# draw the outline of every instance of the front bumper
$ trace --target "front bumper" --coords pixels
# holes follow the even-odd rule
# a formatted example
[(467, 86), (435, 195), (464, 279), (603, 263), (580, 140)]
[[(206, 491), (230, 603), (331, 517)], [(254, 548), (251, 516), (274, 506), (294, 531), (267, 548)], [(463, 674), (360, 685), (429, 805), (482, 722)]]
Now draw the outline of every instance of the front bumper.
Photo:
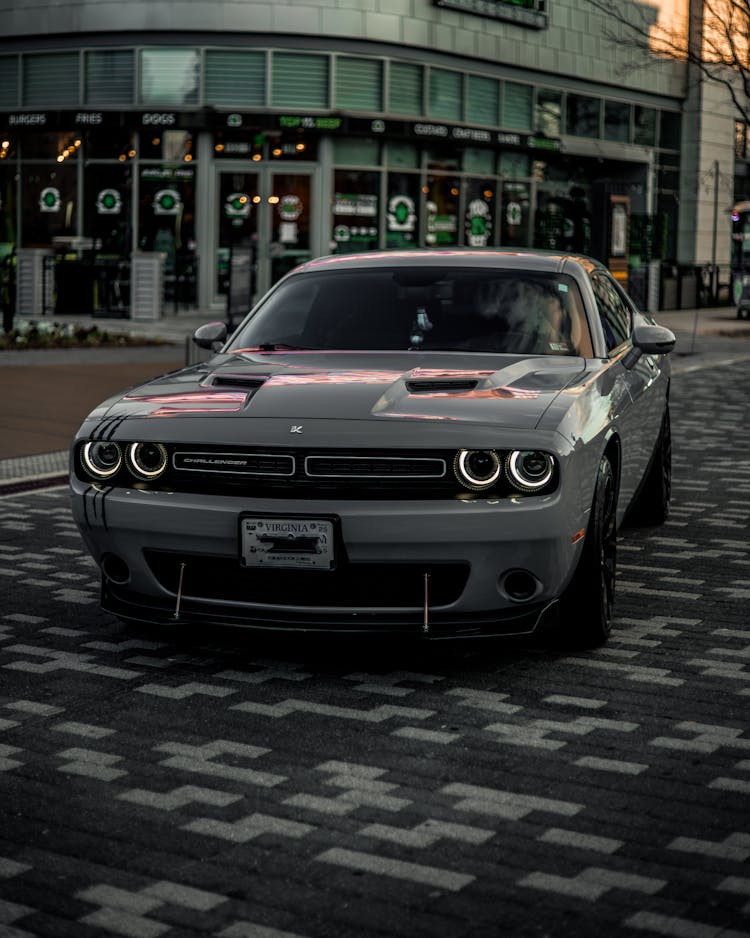
[[(263, 628), (321, 631), (390, 632), (424, 634), (430, 637), (529, 634), (550, 616), (577, 563), (582, 541), (573, 542), (573, 535), (585, 527), (586, 519), (567, 507), (561, 493), (532, 498), (401, 501), (357, 501), (253, 499), (92, 487), (76, 479), (72, 480), (73, 516), (91, 553), (103, 569), (102, 605), (120, 618), (147, 623), (173, 624), (202, 622)], [(239, 516), (246, 513), (338, 518), (337, 569), (332, 572), (313, 570), (268, 571), (240, 565)], [(515, 570), (531, 576), (535, 588), (522, 602), (508, 596), (506, 576)]]

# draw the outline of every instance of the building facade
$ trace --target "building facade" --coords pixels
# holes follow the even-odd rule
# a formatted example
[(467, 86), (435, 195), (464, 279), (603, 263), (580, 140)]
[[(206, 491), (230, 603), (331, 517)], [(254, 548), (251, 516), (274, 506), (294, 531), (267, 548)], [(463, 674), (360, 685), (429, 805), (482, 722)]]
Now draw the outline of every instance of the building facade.
[(17, 307), (21, 314), (145, 311), (137, 291), (159, 295), (154, 315), (193, 308), (223, 310), (230, 290), (242, 308), (301, 260), (329, 253), (425, 246), (534, 247), (581, 250), (605, 260), (647, 308), (676, 304), (668, 289), (671, 270), (728, 260), (730, 195), (703, 184), (707, 168), (732, 181), (737, 137), (731, 110), (695, 97), (684, 65), (655, 57), (646, 67), (633, 67), (632, 50), (611, 40), (612, 23), (587, 0), (128, 0), (41, 0), (35, 3), (0, 1), (0, 255), (18, 262)]

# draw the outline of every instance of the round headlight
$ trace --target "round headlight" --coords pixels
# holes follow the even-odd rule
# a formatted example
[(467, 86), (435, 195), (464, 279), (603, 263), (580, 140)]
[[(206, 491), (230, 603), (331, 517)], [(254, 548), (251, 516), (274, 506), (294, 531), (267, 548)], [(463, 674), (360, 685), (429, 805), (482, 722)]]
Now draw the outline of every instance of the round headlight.
[(554, 466), (554, 459), (549, 455), (539, 451), (513, 451), (508, 458), (507, 473), (510, 482), (517, 488), (523, 491), (536, 491), (548, 484), (552, 477)]
[(94, 478), (101, 480), (109, 478), (115, 475), (122, 466), (122, 454), (119, 444), (109, 441), (94, 441), (84, 444), (81, 453), (81, 460), (83, 467), (88, 474)]
[(157, 478), (165, 471), (168, 461), (168, 455), (165, 446), (159, 443), (146, 442), (130, 444), (127, 454), (129, 466), (134, 475), (143, 480), (151, 481)]
[(465, 487), (475, 491), (480, 491), (491, 487), (499, 478), (501, 471), (501, 463), (497, 452), (493, 450), (470, 450), (462, 449), (457, 453), (454, 463), (454, 471), (457, 478)]

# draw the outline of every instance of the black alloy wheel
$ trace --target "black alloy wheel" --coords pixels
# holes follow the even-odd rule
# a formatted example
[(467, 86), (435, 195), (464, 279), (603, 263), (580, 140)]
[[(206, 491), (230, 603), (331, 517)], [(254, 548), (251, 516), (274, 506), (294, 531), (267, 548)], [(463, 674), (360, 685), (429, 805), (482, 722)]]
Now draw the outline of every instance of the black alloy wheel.
[(641, 488), (628, 513), (628, 522), (640, 526), (655, 526), (663, 524), (669, 517), (672, 489), (672, 445), (669, 407), (667, 403), (665, 410), (659, 435), (650, 465)]
[(614, 606), (617, 544), (616, 517), (617, 492), (615, 478), (608, 456), (602, 456), (598, 472), (591, 512), (580, 560), (572, 580), (561, 599), (560, 608), (560, 636), (565, 645), (574, 648), (592, 648), (604, 644), (610, 633)]

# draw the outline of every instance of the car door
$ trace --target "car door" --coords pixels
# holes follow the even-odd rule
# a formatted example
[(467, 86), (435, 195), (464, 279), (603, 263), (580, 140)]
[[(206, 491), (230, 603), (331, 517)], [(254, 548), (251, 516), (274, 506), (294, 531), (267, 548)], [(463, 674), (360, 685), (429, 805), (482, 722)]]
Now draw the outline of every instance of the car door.
[(591, 278), (610, 359), (617, 370), (618, 378), (625, 383), (631, 404), (621, 412), (619, 424), (622, 458), (622, 467), (620, 485), (620, 505), (628, 505), (647, 466), (660, 430), (664, 391), (658, 361), (652, 356), (642, 355), (634, 365), (624, 363), (631, 348), (631, 337), (637, 310), (609, 272), (602, 269), (592, 272)]

